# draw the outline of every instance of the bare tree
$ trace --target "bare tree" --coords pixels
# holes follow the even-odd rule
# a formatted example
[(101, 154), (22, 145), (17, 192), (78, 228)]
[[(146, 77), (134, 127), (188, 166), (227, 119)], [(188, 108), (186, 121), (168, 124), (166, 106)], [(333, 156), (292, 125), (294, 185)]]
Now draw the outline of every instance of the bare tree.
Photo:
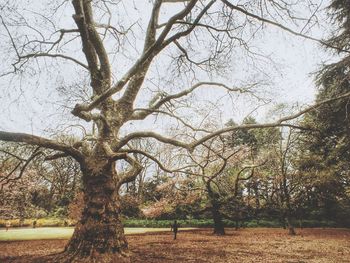
[(210, 142), (202, 145), (205, 147), (199, 147), (194, 153), (190, 155), (191, 160), (198, 166), (198, 169), (192, 169), (192, 174), (201, 178), (205, 192), (209, 202), (212, 216), (214, 223), (214, 234), (219, 235), (225, 235), (224, 223), (223, 222), (223, 217), (220, 210), (222, 205), (220, 198), (220, 190), (217, 181), (221, 175), (223, 175), (231, 162), (234, 157), (236, 161), (240, 159), (237, 155), (245, 155), (239, 152), (244, 152), (244, 149), (240, 148), (236, 149), (229, 149), (221, 137), (221, 140), (213, 139), (209, 141)]
[(274, 149), (275, 159), (271, 165), (273, 166), (276, 174), (277, 192), (281, 206), (282, 216), (288, 228), (290, 236), (296, 234), (293, 224), (292, 220), (293, 214), (293, 193), (298, 185), (298, 173), (297, 169), (293, 168), (293, 155), (295, 155), (295, 149), (297, 145), (300, 135), (292, 129), (285, 131), (281, 128), (280, 132), (278, 145)]
[[(10, 82), (9, 76), (33, 70), (32, 60), (38, 63), (40, 69), (51, 66), (39, 63), (43, 59), (46, 63), (50, 59), (64, 61), (60, 69), (72, 64), (81, 69), (82, 81), (78, 81), (72, 90), (78, 94), (74, 99), (68, 98), (69, 103), (78, 102), (71, 111), (72, 115), (84, 122), (93, 122), (96, 129), (85, 134), (81, 141), (69, 143), (30, 134), (0, 131), (0, 140), (24, 143), (58, 151), (47, 159), (71, 156), (79, 163), (82, 174), (85, 207), (82, 216), (64, 252), (51, 260), (55, 262), (130, 262), (129, 253), (120, 218), (119, 188), (124, 184), (133, 181), (142, 170), (142, 166), (132, 153), (142, 154), (167, 170), (152, 154), (133, 148), (130, 142), (137, 139), (150, 138), (191, 152), (194, 148), (223, 133), (240, 129), (264, 128), (278, 126), (294, 126), (287, 121), (297, 118), (307, 111), (314, 109), (317, 105), (307, 108), (296, 114), (282, 118), (275, 122), (263, 124), (249, 124), (212, 131), (203, 130), (188, 123), (174, 112), (174, 104), (180, 105), (185, 108), (190, 105), (183, 99), (203, 88), (220, 88), (231, 94), (242, 93), (251, 93), (251, 85), (234, 87), (221, 82), (221, 78), (213, 82), (210, 77), (215, 72), (220, 72), (231, 59), (232, 50), (241, 45), (252, 56), (248, 43), (262, 24), (267, 23), (299, 36), (305, 36), (285, 27), (279, 22), (286, 20), (298, 22), (299, 18), (293, 15), (293, 5), (286, 2), (281, 4), (274, 1), (249, 1), (243, 6), (226, 1), (209, 0), (169, 1), (156, 0), (152, 2), (146, 29), (142, 31), (142, 23), (138, 21), (126, 27), (117, 23), (116, 16), (124, 13), (123, 1), (108, 1), (72, 0), (73, 11), (66, 1), (50, 1), (53, 16), (46, 16), (37, 12), (22, 13), (18, 10), (19, 2), (0, 4), (2, 12), (0, 21), (12, 48), (12, 55), (5, 59), (11, 65), (11, 69), (3, 71), (0, 75)], [(145, 107), (135, 107), (137, 96), (147, 89), (147, 84), (151, 85), (153, 79), (148, 79), (150, 70), (160, 57), (173, 63), (177, 72), (189, 75), (193, 81), (189, 81), (187, 89), (181, 85), (180, 92), (167, 91), (165, 86), (170, 85), (171, 81), (163, 83)], [(131, 131), (124, 128), (128, 123), (141, 121), (154, 115), (164, 115), (177, 120), (196, 134), (195, 140), (181, 133), (171, 137), (152, 131)], [(132, 44), (137, 26), (141, 28), (144, 47)], [(67, 18), (67, 12), (73, 12), (74, 25), (66, 21), (59, 23), (51, 17), (59, 16)], [(118, 162), (126, 162), (129, 166), (129, 170), (118, 172)], [(197, 55), (199, 48), (204, 42), (206, 47), (204, 54)], [(84, 84), (80, 86), (88, 78), (88, 93), (79, 97), (85, 91)], [(345, 94), (322, 103), (327, 103), (349, 96)], [(121, 61), (121, 55), (130, 60), (126, 67)], [(128, 56), (128, 45), (132, 46), (135, 55)], [(41, 20), (45, 26), (36, 27), (32, 24)], [(77, 47), (81, 47), (82, 53), (73, 55)], [(315, 16), (307, 20), (307, 27)], [(184, 84), (177, 80), (176, 85)], [(135, 9), (139, 3), (134, 2)], [(197, 75), (198, 70), (203, 70)]]

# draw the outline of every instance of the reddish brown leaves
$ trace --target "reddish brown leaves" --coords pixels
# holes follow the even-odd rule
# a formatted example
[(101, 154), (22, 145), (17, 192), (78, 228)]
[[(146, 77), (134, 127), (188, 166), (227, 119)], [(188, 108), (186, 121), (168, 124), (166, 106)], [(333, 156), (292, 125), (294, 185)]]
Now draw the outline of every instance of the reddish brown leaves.
[[(222, 237), (214, 236), (211, 229), (182, 232), (178, 232), (178, 239), (174, 241), (170, 232), (136, 235), (128, 236), (129, 245), (132, 252), (132, 263), (186, 262), (213, 262), (217, 263), (238, 262), (350, 262), (350, 230), (338, 229), (297, 229), (298, 236), (290, 237), (286, 230), (280, 229), (245, 229), (237, 231), (227, 230), (228, 235)], [(0, 242), (0, 262), (33, 262), (34, 257), (51, 253), (56, 253), (62, 250), (67, 241), (54, 240), (50, 241)]]

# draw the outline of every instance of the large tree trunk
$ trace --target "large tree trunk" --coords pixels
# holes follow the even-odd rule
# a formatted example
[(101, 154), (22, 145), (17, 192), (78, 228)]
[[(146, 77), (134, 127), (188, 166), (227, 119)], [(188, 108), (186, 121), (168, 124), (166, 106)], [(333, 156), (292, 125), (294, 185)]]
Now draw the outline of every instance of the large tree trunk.
[(217, 195), (214, 193), (209, 184), (207, 187), (207, 188), (209, 199), (212, 207), (211, 208), (212, 215), (214, 223), (214, 234), (219, 235), (225, 235), (224, 225), (223, 221), (222, 216), (219, 210), (220, 208), (220, 206)]
[(221, 214), (220, 215), (219, 207), (215, 205), (212, 204), (212, 213), (214, 224), (214, 234), (219, 235), (225, 235), (224, 225)]
[(115, 173), (115, 168), (113, 164), (108, 163), (104, 165), (96, 164), (88, 165), (92, 168), (83, 167), (84, 199), (85, 205), (81, 219), (78, 223), (71, 239), (62, 254), (54, 259), (58, 262), (95, 262), (102, 263), (106, 262), (110, 263), (119, 262), (130, 262), (127, 242), (125, 238), (122, 224), (120, 220), (120, 205), (118, 195), (117, 183)]

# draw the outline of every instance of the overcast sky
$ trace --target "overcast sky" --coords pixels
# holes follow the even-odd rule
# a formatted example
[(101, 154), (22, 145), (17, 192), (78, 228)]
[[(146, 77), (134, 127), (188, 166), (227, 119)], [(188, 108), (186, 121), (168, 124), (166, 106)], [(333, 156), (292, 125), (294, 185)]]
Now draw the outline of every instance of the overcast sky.
[[(195, 98), (201, 98), (202, 102), (197, 105), (211, 110), (220, 116), (222, 123), (233, 117), (238, 122), (250, 113), (261, 121), (268, 119), (267, 113), (278, 103), (286, 103), (292, 105), (303, 105), (312, 103), (316, 90), (313, 81), (314, 76), (310, 73), (317, 71), (322, 63), (329, 60), (329, 55), (325, 53), (318, 43), (298, 37), (292, 35), (272, 26), (265, 25), (262, 33), (251, 42), (252, 50), (269, 57), (258, 57), (254, 60), (246, 59), (246, 54), (238, 49), (232, 58), (232, 62), (225, 76), (218, 76), (214, 73), (211, 77), (213, 81), (217, 79), (237, 85), (241, 85), (245, 82), (263, 81), (267, 83), (257, 89), (257, 94), (270, 103), (262, 107), (263, 102), (243, 96), (232, 100), (227, 97), (222, 98), (224, 93), (214, 90), (203, 90), (196, 92)], [(76, 81), (85, 83), (84, 87), (88, 87), (88, 79), (83, 78), (80, 70), (70, 64), (61, 60), (52, 61), (39, 59), (32, 63), (23, 77), (9, 75), (0, 79), (0, 87), (2, 91), (0, 95), (0, 130), (41, 134), (47, 135), (55, 129), (70, 130), (69, 125), (77, 121), (69, 115), (69, 108), (65, 108), (67, 99), (66, 93), (74, 90)], [(130, 5), (131, 1), (123, 1), (130, 4), (121, 5), (117, 8), (124, 8), (114, 19), (125, 27), (134, 24), (135, 35), (130, 36), (125, 42), (128, 47), (124, 51), (112, 56), (111, 62), (114, 62), (115, 76), (120, 76), (137, 56), (142, 44), (142, 32), (145, 28), (150, 10), (149, 1), (135, 1)], [(151, 96), (150, 90), (156, 91), (156, 85), (152, 88), (152, 83), (161, 78), (164, 83), (169, 83), (170, 78), (165, 65), (169, 62), (169, 58), (164, 57), (157, 61), (151, 69), (149, 75), (149, 79), (138, 99), (140, 105), (146, 104)], [(0, 25), (0, 44), (3, 51), (0, 58), (3, 62), (1, 67), (2, 73), (10, 69), (14, 52), (8, 44), (9, 39), (4, 27)], [(70, 28), (74, 26), (71, 16), (72, 10), (68, 1), (59, 11), (56, 18), (62, 28)], [(126, 129), (142, 128), (147, 130), (162, 129), (167, 121), (150, 119), (140, 125), (131, 122)], [(17, 1), (24, 6), (19, 9), (23, 16), (33, 16), (33, 10), (40, 12), (46, 8), (45, 3), (27, 5), (25, 0)], [(324, 29), (328, 24), (321, 20), (321, 27), (315, 27), (307, 33), (319, 38), (327, 36)], [(162, 18), (166, 18), (170, 13), (182, 7), (176, 4), (167, 4), (167, 8), (162, 14)], [(76, 44), (69, 47), (74, 56), (83, 58), (79, 51), (80, 47)], [(23, 28), (9, 27), (10, 32), (17, 37), (24, 33)], [(2, 14), (4, 21), (10, 21), (10, 12), (6, 11)], [(193, 47), (199, 57), (201, 52), (206, 52), (204, 47)], [(44, 23), (40, 29), (49, 32), (50, 26)], [(211, 101), (217, 104), (215, 107), (206, 101)], [(106, 40), (106, 45), (112, 45), (111, 41)], [(74, 100), (67, 105), (74, 106)], [(1, 7), (6, 1), (0, 0)], [(172, 88), (177, 91), (184, 87)], [(203, 75), (204, 81), (209, 77)], [(173, 82), (174, 87), (179, 80)], [(203, 77), (199, 72), (199, 78)]]

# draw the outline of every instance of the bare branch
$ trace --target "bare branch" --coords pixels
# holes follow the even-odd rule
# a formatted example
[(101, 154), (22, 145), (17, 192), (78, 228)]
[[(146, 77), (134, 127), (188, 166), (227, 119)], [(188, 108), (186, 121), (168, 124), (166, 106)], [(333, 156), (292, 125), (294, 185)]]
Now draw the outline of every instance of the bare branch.
[[(196, 18), (193, 23), (187, 30), (177, 33), (166, 39), (162, 45), (162, 49), (171, 43), (172, 43), (180, 38), (189, 34), (194, 30), (196, 26), (204, 15), (216, 1), (217, 0), (212, 0), (207, 4)], [(176, 19), (174, 22), (175, 23)], [(165, 26), (165, 28), (164, 31), (166, 28)]]
[(150, 112), (147, 115), (154, 113), (156, 113), (163, 114), (175, 119), (181, 123), (186, 127), (189, 128), (194, 131), (198, 131), (208, 133), (212, 132), (210, 131), (205, 129), (199, 128), (194, 127), (185, 121), (184, 120), (184, 119), (178, 116), (173, 113), (168, 112), (160, 110), (155, 109), (137, 108), (139, 109), (135, 109), (134, 112), (133, 117), (132, 115), (131, 120), (139, 120), (144, 118), (146, 118), (141, 115), (148, 113), (146, 112)]
[(180, 168), (172, 169), (165, 167), (157, 158), (146, 152), (141, 150), (133, 149), (123, 149), (118, 152), (133, 153), (140, 154), (146, 157), (151, 160), (157, 164), (159, 168), (165, 172), (170, 173), (176, 173), (178, 172), (186, 174), (193, 174), (189, 172), (185, 170), (195, 166), (191, 165), (188, 165)]
[(165, 137), (159, 134), (152, 132), (147, 132), (149, 131), (131, 133), (121, 139), (118, 144), (116, 148), (119, 149), (125, 145), (131, 140), (138, 138), (147, 137), (153, 138), (161, 142), (184, 148), (192, 152), (194, 148), (215, 137), (225, 133), (240, 130), (258, 129), (278, 127), (288, 127), (305, 130), (305, 129), (309, 130), (311, 128), (307, 128), (291, 124), (285, 122), (293, 120), (301, 116), (306, 113), (316, 109), (325, 104), (338, 100), (350, 97), (350, 91), (337, 97), (325, 100), (313, 105), (308, 107), (301, 111), (295, 114), (284, 117), (274, 122), (262, 124), (247, 124), (231, 127), (220, 129), (190, 143), (185, 143), (175, 139)]
[[(148, 59), (147, 59), (141, 64), (142, 66), (131, 78), (127, 87), (124, 93), (120, 99), (119, 104), (124, 110), (128, 109), (128, 115), (132, 109), (134, 101), (144, 81), (147, 72), (156, 53), (150, 54)], [(148, 49), (154, 45), (156, 41), (156, 35), (158, 20), (160, 9), (162, 2), (161, 0), (157, 0), (154, 5), (148, 26), (146, 34), (144, 46), (143, 50), (143, 54), (147, 53)]]
[(19, 63), (21, 59), (35, 58), (42, 57), (60, 58), (71, 61), (81, 66), (86, 69), (89, 69), (88, 66), (76, 59), (72, 57), (61, 54), (54, 54), (42, 52), (37, 52), (39, 53), (34, 53), (25, 55), (23, 56), (19, 56), (19, 61), (15, 63), (15, 65)]
[(22, 133), (14, 133), (10, 132), (0, 131), (0, 140), (4, 141), (17, 142), (21, 142), (26, 143), (31, 145), (35, 145), (55, 150), (61, 151), (71, 156), (77, 160), (78, 161), (82, 161), (83, 157), (82, 153), (73, 147), (64, 144), (51, 140), (41, 137), (33, 135)]
[(2, 149), (0, 149), (0, 152), (2, 152), (15, 158), (19, 160), (20, 161), (24, 161), (26, 160), (21, 157), (6, 150)]
[(30, 163), (33, 160), (38, 156), (44, 153), (41, 151), (39, 151), (40, 147), (37, 147), (33, 152), (31, 156), (28, 159), (24, 160), (24, 164), (21, 168), (19, 174), (15, 177), (11, 178), (11, 176), (16, 169), (21, 165), (22, 161), (17, 165), (15, 167), (8, 175), (0, 179), (1, 186), (1, 189), (2, 191), (4, 186), (12, 181), (14, 181), (20, 179), (23, 175), (27, 167)]
[(64, 158), (70, 156), (66, 153), (56, 153), (56, 154), (45, 156), (44, 160), (49, 161), (55, 160), (60, 158)]
[(262, 128), (268, 128), (285, 126), (286, 127), (290, 127), (298, 129), (306, 129), (303, 127), (290, 124), (284, 123), (285, 122), (295, 119), (301, 116), (306, 113), (316, 109), (325, 104), (331, 103), (331, 102), (342, 99), (350, 97), (350, 92), (344, 94), (337, 97), (325, 100), (308, 107), (301, 111), (295, 114), (284, 117), (276, 121), (271, 123), (261, 124), (251, 124), (243, 125), (232, 127), (228, 127), (217, 131), (213, 133), (203, 137), (200, 139), (194, 142), (189, 146), (191, 149), (214, 137), (227, 132), (238, 130)]
[(119, 149), (125, 145), (131, 140), (139, 138), (153, 138), (161, 142), (168, 144), (170, 144), (184, 148), (189, 149), (189, 145), (180, 141), (170, 138), (165, 137), (157, 133), (153, 132), (149, 132), (143, 131), (145, 132), (139, 132), (131, 133), (127, 135), (121, 139), (116, 147), (118, 149)]
[[(130, 81), (133, 76), (141, 70), (145, 75), (144, 67), (144, 63), (149, 64), (154, 57), (164, 48), (175, 40), (183, 36), (188, 34), (192, 31), (194, 27), (189, 30), (187, 30), (181, 34), (180, 33), (176, 34), (165, 41), (164, 40), (170, 31), (174, 23), (178, 20), (180, 20), (190, 13), (193, 8), (198, 1), (199, 0), (191, 0), (184, 9), (169, 19), (167, 24), (162, 32), (157, 39), (151, 46), (144, 50), (144, 51), (140, 57), (136, 62), (122, 78), (112, 87), (105, 91), (100, 95), (94, 98), (92, 102), (88, 104), (77, 104), (73, 110), (71, 114), (78, 116), (81, 111), (89, 111), (93, 109), (106, 99), (122, 89), (128, 81)], [(141, 83), (135, 83), (134, 88), (128, 91), (131, 92), (133, 97), (135, 95), (134, 91), (138, 89), (136, 87), (142, 84), (141, 79), (139, 75), (139, 80)], [(200, 18), (207, 11), (207, 7), (204, 12), (202, 12)], [(216, 1), (212, 0), (210, 6)], [(150, 22), (154, 21), (151, 18)], [(154, 13), (156, 10), (154, 8)], [(155, 4), (155, 8), (157, 7)]]
[(337, 51), (342, 52), (350, 53), (350, 51), (345, 50), (335, 46), (333, 46), (326, 42), (322, 40), (303, 34), (295, 31), (281, 24), (271, 20), (262, 17), (255, 14), (249, 12), (243, 8), (238, 6), (231, 3), (227, 0), (221, 0), (222, 2), (230, 8), (234, 10), (238, 11), (248, 16), (258, 20), (277, 27), (285, 31), (297, 36), (317, 42), (330, 48), (336, 49)]
[(119, 175), (120, 180), (118, 182), (118, 187), (116, 188), (119, 188), (122, 184), (130, 182), (135, 180), (137, 176), (142, 170), (143, 168), (141, 164), (136, 160), (128, 156), (127, 156), (125, 160), (131, 165), (131, 168), (127, 171)]
[(223, 88), (227, 90), (228, 92), (232, 92), (247, 93), (253, 87), (257, 85), (257, 83), (252, 84), (248, 87), (242, 88), (235, 88), (229, 87), (225, 84), (217, 82), (199, 82), (192, 86), (191, 88), (187, 89), (175, 94), (169, 95), (164, 96), (159, 99), (148, 109), (144, 111), (139, 111), (134, 113), (131, 117), (132, 120), (138, 120), (146, 118), (152, 111), (158, 109), (167, 102), (176, 99), (186, 96), (193, 92), (200, 87), (206, 86), (210, 86)]

